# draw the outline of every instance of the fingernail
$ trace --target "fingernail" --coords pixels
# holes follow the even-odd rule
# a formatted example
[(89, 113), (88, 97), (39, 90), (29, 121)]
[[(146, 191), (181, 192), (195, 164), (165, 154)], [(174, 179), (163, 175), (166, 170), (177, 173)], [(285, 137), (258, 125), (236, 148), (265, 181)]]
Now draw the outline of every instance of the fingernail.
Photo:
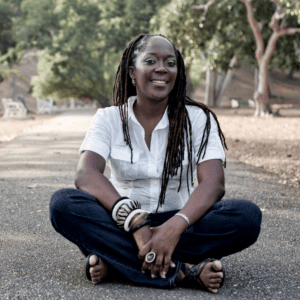
[(142, 273), (145, 274), (145, 272), (146, 271), (142, 270)]
[(177, 267), (176, 266), (174, 262), (171, 262), (171, 267), (173, 268)]
[(151, 276), (153, 279), (157, 277), (153, 274), (151, 274)]
[(162, 274), (162, 278), (166, 278), (166, 273), (164, 271)]

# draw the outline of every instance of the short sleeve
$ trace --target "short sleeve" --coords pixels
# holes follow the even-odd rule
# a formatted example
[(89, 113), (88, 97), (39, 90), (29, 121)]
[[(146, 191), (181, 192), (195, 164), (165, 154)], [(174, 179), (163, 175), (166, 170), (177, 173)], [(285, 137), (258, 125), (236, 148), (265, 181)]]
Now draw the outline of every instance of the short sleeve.
[(92, 151), (100, 155), (107, 161), (110, 154), (112, 135), (112, 129), (111, 124), (114, 124), (114, 119), (113, 121), (114, 115), (112, 109), (108, 108), (100, 108), (97, 112), (93, 117), (90, 126), (83, 142), (80, 148), (79, 152), (81, 153), (86, 150)]
[[(225, 154), (223, 146), (219, 135), (217, 123), (211, 113), (209, 114), (211, 125), (211, 127), (208, 142), (206, 149), (204, 148), (200, 156), (199, 163), (209, 160), (214, 159), (220, 159), (224, 166), (225, 162)], [(198, 153), (201, 143), (206, 123), (207, 117), (205, 113), (203, 112), (201, 108), (193, 107), (191, 116), (193, 136), (194, 156), (197, 163), (198, 159)], [(205, 150), (205, 155), (203, 155)]]

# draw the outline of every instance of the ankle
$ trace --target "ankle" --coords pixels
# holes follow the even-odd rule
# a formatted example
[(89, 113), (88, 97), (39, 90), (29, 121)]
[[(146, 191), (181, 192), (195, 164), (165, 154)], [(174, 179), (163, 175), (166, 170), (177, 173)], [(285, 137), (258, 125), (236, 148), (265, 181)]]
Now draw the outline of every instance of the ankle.
[(185, 277), (185, 276), (182, 270), (181, 269), (178, 275), (175, 280), (175, 283), (181, 282)]

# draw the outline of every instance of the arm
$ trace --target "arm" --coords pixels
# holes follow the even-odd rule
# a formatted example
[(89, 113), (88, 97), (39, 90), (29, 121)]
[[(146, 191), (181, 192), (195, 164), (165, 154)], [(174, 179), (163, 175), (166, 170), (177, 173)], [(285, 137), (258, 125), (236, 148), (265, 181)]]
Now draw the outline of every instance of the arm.
[[(213, 159), (199, 163), (197, 170), (198, 185), (194, 191), (186, 204), (186, 205), (179, 211), (187, 216), (192, 224), (199, 220), (211, 207), (215, 203), (221, 199), (225, 193), (224, 181), (224, 173), (221, 160)], [(168, 271), (172, 255), (181, 235), (188, 227), (187, 223), (181, 216), (174, 216), (162, 225), (153, 229), (153, 237), (142, 249), (139, 253), (139, 258), (142, 258), (150, 251), (156, 252), (157, 256), (155, 264), (152, 268), (151, 272), (154, 276), (158, 276), (159, 273), (162, 278)], [(144, 261), (142, 268), (145, 271), (148, 267)]]
[[(113, 205), (121, 196), (114, 187), (108, 179), (103, 175), (105, 167), (106, 162), (104, 158), (100, 155), (94, 152), (90, 151), (84, 151), (80, 156), (76, 174), (75, 183), (76, 188), (86, 192), (94, 196), (98, 201), (106, 210), (110, 212)], [(134, 237), (136, 242), (139, 249), (145, 244), (149, 241), (152, 236), (149, 226), (144, 226), (139, 230), (134, 233)], [(133, 225), (136, 225), (133, 220)]]

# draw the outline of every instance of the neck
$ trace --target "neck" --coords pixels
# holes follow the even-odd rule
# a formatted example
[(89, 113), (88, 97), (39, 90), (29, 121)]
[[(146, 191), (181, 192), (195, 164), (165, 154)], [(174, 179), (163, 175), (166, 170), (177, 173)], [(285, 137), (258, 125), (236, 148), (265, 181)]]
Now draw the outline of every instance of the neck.
[(157, 119), (157, 118), (161, 119), (164, 114), (166, 108), (168, 103), (168, 99), (160, 101), (149, 101), (145, 102), (139, 101), (139, 97), (134, 105), (133, 109), (136, 116), (141, 116), (147, 119)]

